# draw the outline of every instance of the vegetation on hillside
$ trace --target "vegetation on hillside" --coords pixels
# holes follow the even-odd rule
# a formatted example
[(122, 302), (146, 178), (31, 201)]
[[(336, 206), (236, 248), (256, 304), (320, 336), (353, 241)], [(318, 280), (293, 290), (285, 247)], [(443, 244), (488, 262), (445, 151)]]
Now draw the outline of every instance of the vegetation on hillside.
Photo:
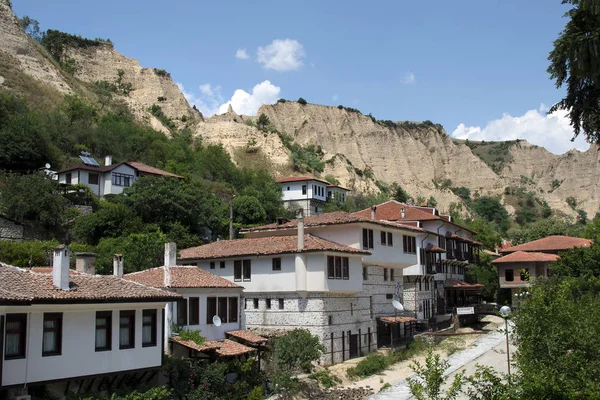
[[(498, 174), (503, 170), (504, 166), (512, 161), (512, 156), (510, 153), (510, 148), (519, 142), (518, 140), (508, 141), (489, 142), (481, 141), (471, 141), (467, 139), (464, 142), (471, 150), (477, 156), (491, 168), (494, 172)], [(460, 143), (462, 141), (456, 141)]]

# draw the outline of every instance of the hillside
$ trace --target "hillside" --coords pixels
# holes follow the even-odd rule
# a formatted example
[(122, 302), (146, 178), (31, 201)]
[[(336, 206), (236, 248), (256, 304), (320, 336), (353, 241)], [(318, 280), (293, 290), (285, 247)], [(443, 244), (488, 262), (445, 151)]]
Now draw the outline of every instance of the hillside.
[[(350, 108), (297, 103), (291, 101), (262, 106), (256, 115), (265, 114), (270, 120), (269, 127), (257, 128), (256, 117), (240, 116), (230, 109), (226, 114), (205, 118), (190, 106), (170, 75), (158, 66), (150, 68), (141, 66), (137, 60), (121, 55), (109, 41), (87, 40), (69, 35), (56, 36), (63, 50), (61, 56), (74, 67), (68, 71), (43, 47), (23, 32), (7, 1), (0, 1), (0, 88), (16, 93), (37, 106), (47, 107), (59, 104), (64, 94), (76, 93), (102, 108), (102, 98), (107, 94), (126, 104), (139, 122), (169, 135), (176, 130), (187, 128), (208, 143), (221, 143), (238, 165), (266, 167), (275, 178), (290, 174), (314, 173), (323, 177), (331, 174), (343, 185), (360, 192), (376, 192), (396, 182), (415, 198), (434, 197), (442, 210), (448, 210), (451, 204), (463, 202), (451, 189), (468, 188), (472, 195), (498, 195), (504, 200), (512, 193), (530, 193), (559, 213), (575, 216), (575, 210), (566, 201), (570, 196), (576, 199), (575, 208), (583, 210), (592, 218), (598, 211), (600, 204), (600, 150), (596, 144), (585, 152), (574, 151), (558, 156), (524, 141), (492, 143), (464, 142), (451, 139), (441, 126), (428, 122), (418, 123), (377, 121)], [(516, 210), (509, 198), (506, 206), (510, 213)]]

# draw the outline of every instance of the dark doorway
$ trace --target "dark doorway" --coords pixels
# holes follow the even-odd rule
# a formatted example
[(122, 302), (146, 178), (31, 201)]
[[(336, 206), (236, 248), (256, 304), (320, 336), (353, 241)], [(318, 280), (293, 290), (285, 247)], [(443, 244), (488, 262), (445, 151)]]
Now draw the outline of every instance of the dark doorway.
[(358, 343), (359, 339), (358, 334), (351, 334), (350, 337), (350, 358), (355, 358), (359, 356), (359, 351)]

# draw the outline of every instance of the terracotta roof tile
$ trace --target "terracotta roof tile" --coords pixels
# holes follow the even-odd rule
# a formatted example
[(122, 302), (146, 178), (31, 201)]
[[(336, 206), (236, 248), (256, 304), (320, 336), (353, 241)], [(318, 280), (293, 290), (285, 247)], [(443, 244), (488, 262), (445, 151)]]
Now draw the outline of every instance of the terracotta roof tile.
[(416, 321), (416, 319), (411, 317), (380, 317), (379, 319), (384, 322), (391, 323), (399, 323), (412, 322)]
[(430, 243), (426, 246), (425, 250), (429, 252), (440, 253), (446, 253), (446, 250), (438, 246), (434, 245)]
[(59, 171), (58, 173), (62, 173), (71, 171), (76, 170), (84, 170), (96, 172), (108, 172), (124, 164), (126, 164), (139, 171), (148, 174), (169, 176), (178, 178), (182, 178), (181, 176), (150, 166), (140, 162), (120, 162), (105, 166), (93, 166), (82, 163), (77, 164), (64, 169)]
[(491, 262), (494, 263), (527, 262), (552, 262), (557, 260), (560, 258), (558, 255), (554, 254), (535, 252), (517, 251), (496, 259)]
[[(372, 220), (369, 213), (369, 217), (365, 217), (341, 211), (338, 212), (324, 213), (306, 217), (304, 219), (304, 223), (305, 227), (310, 227), (356, 223), (369, 223), (382, 226), (400, 228), (420, 232), (424, 232), (424, 230), (415, 226), (402, 224), (403, 223), (397, 221), (377, 220)], [(256, 231), (263, 231), (284, 229), (297, 228), (297, 219), (281, 224), (271, 224), (250, 228), (244, 230), (249, 232)]]
[(542, 252), (550, 252), (563, 251), (577, 247), (589, 247), (592, 243), (593, 240), (566, 236), (548, 236), (548, 237), (537, 240), (519, 245), (500, 249), (500, 252), (507, 253), (519, 251)]
[(456, 279), (446, 279), (444, 286), (448, 288), (469, 289), (481, 289), (485, 286), (482, 284), (470, 284), (460, 280)]
[(164, 267), (153, 268), (124, 275), (124, 279), (136, 282), (145, 285), (158, 288), (164, 288), (164, 277), (165, 269), (168, 268), (170, 275), (170, 288), (238, 288), (242, 289), (243, 287), (223, 278), (194, 266), (174, 266)]
[(229, 357), (241, 355), (255, 351), (256, 349), (249, 347), (237, 342), (227, 339), (216, 341), (205, 341), (203, 345), (199, 345), (192, 341), (185, 341), (178, 337), (170, 337), (169, 340), (196, 351), (202, 352), (213, 351), (218, 355), (222, 357)]
[(74, 303), (82, 301), (87, 302), (155, 301), (171, 301), (182, 297), (177, 294), (149, 287), (130, 281), (107, 275), (92, 275), (77, 273), (70, 274), (70, 290), (61, 290), (52, 285), (52, 273), (35, 272), (0, 263), (0, 301), (50, 302), (61, 302)]
[(278, 183), (298, 182), (305, 181), (310, 181), (312, 180), (320, 182), (326, 184), (330, 184), (326, 181), (318, 178), (307, 176), (295, 176), (291, 177), (283, 178), (275, 181)]
[[(252, 256), (293, 253), (297, 253), (297, 236), (273, 236), (232, 240), (223, 240), (200, 246), (186, 249), (180, 251), (180, 259), (184, 260), (197, 259), (210, 259), (231, 257)], [(338, 244), (315, 236), (310, 234), (305, 234), (305, 245), (302, 252), (331, 251), (358, 254), (370, 254), (369, 252)]]
[(127, 164), (131, 166), (140, 172), (153, 175), (157, 175), (173, 177), (178, 178), (184, 178), (181, 176), (150, 166), (140, 162), (127, 162)]
[(236, 338), (241, 339), (249, 343), (254, 344), (258, 344), (269, 341), (267, 339), (252, 332), (247, 330), (238, 330), (226, 332), (226, 334)]

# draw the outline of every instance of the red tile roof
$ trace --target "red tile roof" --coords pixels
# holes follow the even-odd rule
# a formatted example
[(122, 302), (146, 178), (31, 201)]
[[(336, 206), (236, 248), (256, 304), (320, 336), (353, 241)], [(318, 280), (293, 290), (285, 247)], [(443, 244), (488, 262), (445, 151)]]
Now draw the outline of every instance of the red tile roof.
[(258, 344), (263, 343), (268, 341), (267, 339), (252, 332), (247, 330), (238, 330), (234, 331), (225, 332), (227, 333), (225, 334), (242, 340), (252, 344)]
[(140, 162), (119, 162), (121, 163), (116, 163), (106, 166), (91, 166), (86, 164), (80, 163), (59, 171), (58, 173), (62, 173), (71, 171), (76, 170), (84, 170), (96, 172), (108, 172), (124, 164), (128, 165), (140, 172), (147, 174), (156, 175), (167, 176), (179, 178), (183, 177), (145, 164)]
[[(435, 215), (435, 209), (430, 207), (425, 207), (413, 206), (403, 203), (398, 202), (394, 200), (389, 200), (391, 201), (376, 205), (376, 213), (377, 219), (392, 221), (419, 221), (440, 220), (451, 224), (469, 232), (473, 232), (472, 230), (450, 222), (448, 216)], [(371, 207), (354, 213), (355, 214), (364, 217), (371, 217)], [(401, 210), (403, 207), (405, 211), (405, 217), (402, 219)]]
[(0, 263), (0, 302), (22, 301), (29, 303), (36, 303), (59, 302), (66, 303), (89, 302), (94, 303), (98, 302), (149, 301), (172, 301), (182, 297), (177, 294), (146, 286), (130, 281), (107, 275), (92, 275), (80, 273), (71, 273), (69, 278), (70, 282), (70, 290), (62, 290), (52, 285), (52, 274), (44, 272), (35, 272)]
[(445, 282), (444, 286), (448, 288), (469, 289), (480, 289), (484, 287), (484, 285), (482, 284), (471, 284), (455, 279), (447, 279)]
[(227, 339), (216, 341), (205, 341), (203, 345), (199, 345), (192, 341), (185, 341), (178, 337), (174, 336), (168, 339), (172, 342), (177, 343), (190, 349), (200, 352), (214, 351), (219, 357), (229, 357), (241, 355), (255, 351), (256, 349), (252, 348), (231, 340)]
[[(424, 232), (424, 229), (394, 221), (376, 220), (372, 220), (369, 213), (369, 217), (365, 217), (341, 211), (338, 212), (324, 213), (306, 217), (304, 219), (304, 223), (305, 227), (312, 227), (332, 225), (337, 225), (355, 223), (368, 223), (382, 226), (399, 228), (419, 232)], [(264, 231), (297, 228), (297, 219), (280, 224), (275, 223), (246, 229), (244, 231), (250, 232), (255, 231)]]
[(500, 253), (507, 253), (519, 251), (540, 252), (553, 252), (569, 250), (575, 247), (587, 247), (591, 245), (593, 240), (566, 236), (548, 236), (548, 237), (515, 246), (500, 249)]
[(380, 317), (379, 319), (384, 322), (391, 323), (399, 323), (412, 322), (416, 321), (416, 319), (411, 317)]
[(311, 181), (313, 180), (318, 182), (323, 183), (328, 185), (330, 183), (326, 181), (321, 179), (307, 176), (292, 176), (294, 177), (289, 177), (280, 179), (275, 182), (280, 183), (298, 182), (307, 181)]
[(168, 268), (170, 275), (170, 288), (236, 288), (243, 289), (243, 287), (223, 278), (194, 266), (172, 266), (166, 267), (153, 268), (124, 275), (124, 279), (136, 282), (145, 285), (158, 288), (164, 288), (164, 279), (165, 269)]
[(496, 259), (491, 262), (493, 263), (530, 262), (552, 262), (557, 260), (560, 258), (558, 255), (554, 254), (535, 252), (517, 251)]
[(442, 253), (446, 253), (446, 250), (442, 248), (437, 246), (430, 243), (426, 246), (425, 250), (429, 252)]
[(184, 178), (181, 176), (150, 166), (140, 162), (127, 162), (126, 164), (130, 165), (135, 169), (142, 173), (154, 175), (158, 175), (179, 178)]
[(465, 242), (468, 243), (481, 246), (482, 245), (484, 245), (482, 243), (459, 235), (448, 232), (446, 235), (446, 237), (452, 239)]
[[(274, 254), (297, 253), (297, 236), (273, 236), (232, 240), (223, 240), (204, 245), (186, 249), (180, 251), (180, 260), (212, 259), (232, 257), (251, 256), (270, 255)], [(369, 252), (338, 244), (315, 236), (310, 234), (305, 234), (304, 249), (300, 252), (330, 251), (364, 255), (369, 255)]]

